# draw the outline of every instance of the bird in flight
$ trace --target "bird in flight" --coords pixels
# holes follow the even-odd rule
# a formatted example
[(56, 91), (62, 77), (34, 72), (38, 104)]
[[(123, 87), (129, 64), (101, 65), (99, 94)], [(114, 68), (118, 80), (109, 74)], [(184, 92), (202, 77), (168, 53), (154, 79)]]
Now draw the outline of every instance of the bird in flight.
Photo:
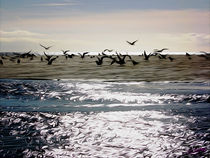
[(85, 55), (89, 53), (90, 52), (84, 52), (83, 54), (79, 53), (79, 55), (80, 55), (82, 59), (86, 56)]
[(100, 59), (97, 55), (97, 59), (99, 60), (95, 61), (97, 65), (102, 65), (103, 63), (103, 59), (105, 58), (109, 58), (109, 57), (105, 55), (106, 56), (102, 56)]
[(186, 55), (190, 61), (192, 59), (190, 54), (186, 52)]
[(173, 57), (169, 56), (168, 58), (171, 62), (175, 59)]
[(164, 48), (159, 50), (157, 49), (155, 49), (154, 52), (156, 53), (160, 53), (164, 51), (164, 50), (168, 50), (168, 48)]
[(70, 51), (71, 50), (62, 50), (63, 54), (66, 55), (66, 53)]
[(114, 50), (112, 49), (104, 49), (103, 52), (107, 52), (105, 51), (111, 52)]
[(149, 60), (150, 56), (152, 56), (152, 54), (151, 53), (147, 55), (146, 52), (145, 50), (143, 56), (144, 54), (144, 60)]
[(44, 46), (41, 44), (39, 45), (45, 49), (45, 50), (49, 50), (52, 46), (47, 46), (49, 47)]
[(135, 45), (135, 43), (139, 40), (136, 40), (132, 42), (128, 41), (126, 41), (127, 43), (131, 45)]

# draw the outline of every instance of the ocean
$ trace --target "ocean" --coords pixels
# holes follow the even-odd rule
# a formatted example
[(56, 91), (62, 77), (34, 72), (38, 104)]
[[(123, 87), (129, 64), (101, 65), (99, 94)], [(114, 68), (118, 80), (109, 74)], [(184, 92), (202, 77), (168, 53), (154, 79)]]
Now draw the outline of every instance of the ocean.
[(190, 58), (184, 55), (170, 55), (175, 60), (164, 59), (160, 59), (156, 56), (152, 56), (149, 61), (145, 61), (143, 56), (136, 55), (131, 58), (139, 63), (135, 66), (128, 58), (125, 65), (114, 64), (110, 66), (111, 59), (105, 59), (103, 65), (96, 65), (95, 61), (97, 57), (89, 56), (82, 59), (78, 56), (67, 59), (63, 56), (59, 56), (51, 65), (47, 65), (47, 61), (40, 62), (40, 56), (36, 57), (32, 60), (28, 58), (21, 58), (20, 64), (15, 61), (10, 61), (10, 57), (6, 56), (6, 59), (2, 59), (3, 63), (0, 68), (0, 157), (24, 157), (28, 158), (37, 157), (47, 157), (51, 158), (55, 157), (108, 158), (112, 157), (123, 158), (138, 158), (147, 157), (155, 158), (178, 157), (210, 157), (210, 60), (197, 55), (191, 55)]

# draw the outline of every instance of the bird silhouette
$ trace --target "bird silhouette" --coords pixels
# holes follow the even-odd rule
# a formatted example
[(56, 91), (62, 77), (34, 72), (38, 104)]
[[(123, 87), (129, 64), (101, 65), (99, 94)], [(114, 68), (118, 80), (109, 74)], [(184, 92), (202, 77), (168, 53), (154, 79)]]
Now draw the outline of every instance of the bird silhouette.
[(129, 58), (133, 65), (136, 65), (140, 63), (132, 59), (133, 58), (129, 55), (125, 55), (128, 57), (129, 57)]
[(166, 59), (167, 55), (159, 54), (158, 58), (159, 56), (159, 59)]
[(45, 57), (46, 55), (45, 61), (46, 59), (49, 63), (49, 60), (54, 56), (52, 55), (48, 55), (44, 52)]
[(190, 54), (186, 52), (186, 55), (190, 61), (192, 59)]
[(149, 59), (152, 54), (151, 53), (147, 55), (145, 50), (143, 54), (144, 56), (144, 60), (149, 60)]
[(3, 60), (0, 59), (0, 65), (3, 65)]
[(20, 58), (31, 57), (29, 54), (33, 51), (31, 49), (29, 52), (21, 54), (22, 55), (19, 55)]
[(53, 58), (52, 58), (48, 61), (48, 65), (51, 65), (53, 61), (57, 59), (59, 57), (57, 56)]
[(112, 49), (104, 49), (103, 52), (107, 52), (105, 51), (111, 52), (114, 50)]
[(47, 46), (49, 47), (44, 46), (41, 44), (39, 45), (45, 49), (45, 50), (49, 50), (52, 46)]
[(100, 59), (97, 55), (97, 59), (99, 60), (95, 61), (97, 65), (102, 65), (103, 63), (103, 59), (106, 58), (110, 58), (107, 56), (102, 56)]
[(168, 58), (171, 62), (175, 59), (174, 58), (169, 56)]
[(135, 45), (135, 43), (139, 40), (136, 40), (132, 42), (128, 41), (126, 41), (127, 43), (131, 45)]
[(82, 59), (84, 59), (86, 54), (90, 53), (88, 52), (84, 52), (83, 54), (79, 53), (79, 55), (80, 55)]
[(69, 58), (72, 58), (76, 55), (72, 54), (69, 54), (71, 55), (67, 54), (68, 59)]
[(19, 58), (17, 61), (18, 64), (21, 62)]
[(203, 57), (208, 60), (209, 58), (210, 60), (210, 53), (204, 52), (205, 51), (200, 51), (201, 53), (205, 53), (198, 56), (201, 57)]
[[(120, 65), (124, 65), (126, 62), (125, 62), (125, 58), (130, 55), (121, 55), (121, 54), (119, 54), (116, 51), (117, 59), (116, 58), (114, 58), (111, 56), (109, 58), (112, 59), (111, 66), (112, 64), (116, 63)], [(118, 59), (118, 60), (117, 59)]]
[(155, 54), (156, 53), (160, 53), (164, 51), (164, 50), (168, 50), (168, 48), (164, 48), (162, 49), (158, 50), (160, 49), (154, 49)]
[(8, 59), (6, 57), (2, 56), (0, 57), (3, 59)]
[(66, 53), (70, 51), (71, 50), (62, 50), (63, 54), (66, 55)]

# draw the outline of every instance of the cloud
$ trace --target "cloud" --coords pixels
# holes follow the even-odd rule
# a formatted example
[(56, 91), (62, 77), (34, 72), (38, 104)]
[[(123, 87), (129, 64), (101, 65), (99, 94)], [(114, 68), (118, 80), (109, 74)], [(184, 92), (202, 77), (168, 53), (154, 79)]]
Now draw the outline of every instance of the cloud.
[[(107, 47), (122, 51), (134, 51), (160, 49), (158, 48), (166, 47), (170, 48), (170, 51), (210, 51), (209, 45), (210, 37), (209, 38), (210, 32), (209, 28), (210, 24), (209, 17), (210, 13), (209, 11), (189, 10), (175, 10), (171, 11), (167, 10), (162, 11), (156, 10), (152, 10), (148, 11), (134, 11), (116, 12), (100, 14), (82, 14), (70, 17), (68, 16), (60, 18), (56, 17), (52, 18), (44, 18), (20, 19), (1, 24), (5, 30), (15, 30), (12, 32), (8, 32), (4, 31), (2, 40), (11, 39), (17, 41), (21, 39), (25, 41), (29, 41), (33, 40), (36, 44), (40, 41), (47, 43), (47, 42), (51, 41), (55, 42), (56, 47), (53, 47), (54, 51), (67, 48), (77, 51), (83, 51), (87, 50), (94, 51), (100, 51)], [(140, 39), (135, 47), (130, 47), (126, 44), (125, 40), (134, 40), (136, 39)]]
[(4, 31), (0, 30), (0, 36), (3, 37), (7, 37), (8, 38), (13, 37), (11, 38), (18, 37), (33, 37), (40, 36), (38, 37), (43, 36), (44, 36), (44, 34), (31, 32), (30, 31), (22, 30), (8, 31)]
[(69, 17), (68, 15), (63, 17), (43, 18), (22, 19), (8, 22), (10, 23), (4, 24), (6, 28), (21, 28), (23, 29), (34, 28), (47, 31), (58, 32), (73, 30), (73, 32), (81, 31), (82, 33), (91, 32), (109, 32), (113, 30), (117, 32), (128, 32), (132, 33), (141, 32), (152, 32), (170, 33), (175, 32), (179, 33), (190, 32), (209, 33), (209, 29), (210, 23), (209, 19), (210, 13), (209, 11), (185, 10), (177, 11), (164, 11), (152, 10), (150, 11), (130, 11), (113, 13), (97, 14), (83, 14), (76, 16)]
[(35, 4), (33, 6), (49, 7), (53, 7), (66, 6), (74, 6), (79, 4), (80, 3), (76, 2), (71, 1), (73, 2), (69, 2), (55, 3), (49, 3)]

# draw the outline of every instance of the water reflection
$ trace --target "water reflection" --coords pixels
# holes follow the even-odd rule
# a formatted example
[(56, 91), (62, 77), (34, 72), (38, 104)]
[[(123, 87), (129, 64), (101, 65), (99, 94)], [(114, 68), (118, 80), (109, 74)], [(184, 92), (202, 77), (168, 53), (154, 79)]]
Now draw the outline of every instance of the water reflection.
[[(206, 126), (197, 127), (195, 117), (186, 117), (179, 115), (171, 115), (155, 111), (128, 111), (126, 112), (82, 113), (78, 112), (72, 113), (24, 113), (5, 112), (1, 113), (1, 148), (0, 153), (1, 157), (14, 157), (14, 155), (21, 157), (43, 156), (56, 157), (121, 157), (167, 157), (188, 156), (208, 156), (210, 150), (209, 134), (200, 130)], [(196, 133), (196, 129), (201, 132)]]

